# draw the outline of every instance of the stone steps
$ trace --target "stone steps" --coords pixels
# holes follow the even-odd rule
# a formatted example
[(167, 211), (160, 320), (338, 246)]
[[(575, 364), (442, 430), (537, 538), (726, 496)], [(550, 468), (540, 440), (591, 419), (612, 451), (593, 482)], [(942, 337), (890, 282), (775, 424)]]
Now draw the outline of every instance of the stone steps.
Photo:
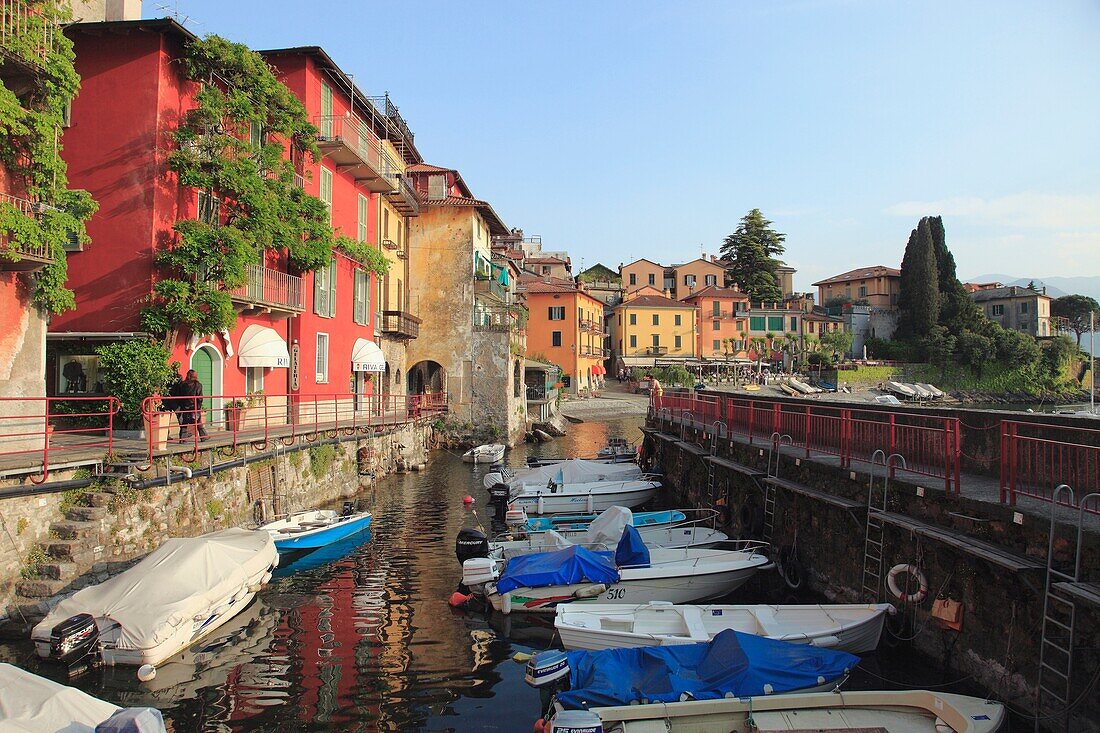
[(46, 552), (52, 557), (64, 562), (69, 562), (85, 566), (89, 566), (94, 562), (93, 545), (89, 540), (83, 539), (63, 539), (50, 541), (46, 546)]
[(74, 563), (60, 562), (54, 562), (39, 565), (37, 569), (39, 577), (51, 580), (63, 580), (70, 581), (79, 576), (80, 572), (79, 566)]
[(42, 578), (20, 580), (16, 585), (16, 590), (17, 594), (25, 598), (47, 598), (56, 595), (61, 592), (70, 585), (70, 580), (58, 580)]
[(99, 522), (91, 522), (66, 520), (66, 521), (55, 522), (51, 523), (50, 528), (51, 532), (61, 539), (86, 539), (94, 541), (98, 538), (101, 528)]
[(108, 515), (108, 510), (106, 506), (73, 506), (66, 513), (66, 518), (73, 521), (82, 521), (87, 522), (103, 520)]
[(85, 495), (88, 502), (91, 507), (107, 507), (115, 496), (112, 492), (105, 491), (103, 492), (99, 492), (89, 493)]

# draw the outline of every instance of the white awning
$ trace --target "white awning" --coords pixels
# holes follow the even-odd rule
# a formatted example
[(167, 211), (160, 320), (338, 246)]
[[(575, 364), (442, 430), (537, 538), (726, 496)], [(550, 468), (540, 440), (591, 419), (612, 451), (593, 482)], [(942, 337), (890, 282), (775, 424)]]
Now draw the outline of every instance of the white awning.
[(354, 343), (352, 351), (352, 370), (358, 372), (384, 372), (386, 368), (385, 356), (382, 351), (374, 342), (360, 338)]
[(271, 367), (288, 368), (290, 364), (290, 358), (286, 342), (276, 331), (270, 328), (253, 324), (247, 327), (239, 340), (238, 349), (238, 364), (242, 367)]

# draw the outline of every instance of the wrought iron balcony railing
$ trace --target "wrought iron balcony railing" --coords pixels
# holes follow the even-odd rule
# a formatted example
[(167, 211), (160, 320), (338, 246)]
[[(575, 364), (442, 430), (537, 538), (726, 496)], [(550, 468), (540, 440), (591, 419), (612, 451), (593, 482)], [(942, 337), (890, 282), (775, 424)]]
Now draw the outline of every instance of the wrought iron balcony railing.
[(401, 175), (399, 184), (394, 190), (386, 192), (386, 197), (398, 212), (405, 216), (419, 216), (420, 204), (419, 198), (414, 188), (409, 180), (405, 177)]
[(405, 311), (397, 310), (387, 310), (382, 312), (382, 332), (393, 335), (399, 338), (413, 339), (418, 338), (421, 319), (414, 315)]
[(265, 309), (282, 312), (288, 315), (302, 312), (304, 308), (302, 300), (302, 278), (270, 268), (258, 265), (247, 265), (247, 282), (241, 286), (228, 291), (234, 301), (249, 308)]
[(475, 294), (488, 294), (502, 302), (507, 304), (509, 295), (507, 287), (502, 284), (495, 278), (491, 276), (477, 276), (475, 279)]
[(668, 347), (662, 346), (651, 346), (646, 348), (646, 355), (655, 356), (659, 356), (668, 354)]
[(43, 13), (41, 8), (26, 0), (0, 0), (0, 48), (6, 56), (15, 58), (38, 67), (44, 66), (47, 57), (53, 47), (56, 28)]
[(403, 167), (365, 124), (353, 117), (329, 115), (315, 118), (314, 123), (318, 130), (317, 143), (323, 154), (333, 160), (341, 171), (346, 171), (372, 191), (381, 193), (392, 192), (398, 189)]
[[(30, 271), (37, 270), (53, 262), (53, 258), (50, 243), (31, 244), (16, 238), (12, 235), (0, 234), (0, 270), (15, 271)], [(25, 216), (38, 219), (44, 213), (54, 209), (54, 207), (7, 194), (0, 193), (0, 204), (12, 207)]]

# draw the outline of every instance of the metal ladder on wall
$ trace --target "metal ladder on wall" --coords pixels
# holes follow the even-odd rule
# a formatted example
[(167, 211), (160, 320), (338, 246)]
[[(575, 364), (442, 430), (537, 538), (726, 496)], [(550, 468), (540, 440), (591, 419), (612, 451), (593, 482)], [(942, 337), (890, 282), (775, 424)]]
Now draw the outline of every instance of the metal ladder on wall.
[[(719, 440), (722, 436), (722, 429), (726, 427), (728, 432), (728, 428), (725, 422), (717, 419), (711, 426), (712, 430), (710, 449), (710, 457), (717, 457)], [(707, 498), (713, 508), (716, 499), (714, 483), (715, 461), (704, 461), (707, 465)]]
[[(888, 491), (890, 470), (895, 459), (901, 460), (903, 468), (906, 464), (904, 457), (897, 453), (887, 456), (883, 450), (879, 449), (872, 454), (868, 491), (864, 554), (861, 592), (868, 602), (874, 603), (878, 602), (883, 585), (882, 578), (884, 554), (884, 522), (883, 518), (888, 506)], [(885, 469), (881, 486), (875, 482), (875, 467), (880, 465)]]
[[(763, 541), (770, 543), (774, 532), (774, 522), (777, 486), (772, 482), (765, 480), (764, 485), (764, 499), (763, 504), (764, 518)], [(768, 479), (778, 479), (781, 453), (779, 449), (783, 445), (793, 445), (793, 439), (790, 435), (773, 432), (771, 436), (771, 447), (769, 453), (766, 473)], [(773, 470), (773, 456), (774, 458), (774, 473)]]
[[(1060, 583), (1075, 584), (1081, 582), (1082, 537), (1085, 506), (1090, 502), (1100, 502), (1100, 493), (1088, 494), (1075, 505), (1072, 487), (1062, 484), (1055, 489), (1052, 497), (1043, 606), (1043, 620), (1039, 654), (1035, 731), (1041, 730), (1041, 720), (1062, 718), (1062, 730), (1069, 730), (1070, 716), (1069, 706), (1072, 688), (1076, 607), (1072, 600), (1059, 594), (1055, 586)], [(1064, 493), (1068, 494), (1069, 503), (1062, 506), (1079, 506), (1072, 568), (1070, 572), (1057, 569), (1054, 562), (1054, 550), (1057, 525), (1056, 512), (1059, 505), (1059, 496)]]

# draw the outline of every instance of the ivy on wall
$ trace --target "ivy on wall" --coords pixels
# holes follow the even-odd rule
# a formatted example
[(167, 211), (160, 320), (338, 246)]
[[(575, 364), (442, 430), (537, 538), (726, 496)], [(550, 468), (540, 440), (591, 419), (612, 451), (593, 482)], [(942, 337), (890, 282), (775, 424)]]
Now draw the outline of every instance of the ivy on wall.
[(210, 333), (235, 326), (236, 316), (228, 291), (247, 283), (247, 265), (262, 264), (265, 250), (285, 252), (292, 269), (300, 273), (327, 266), (334, 249), (341, 249), (368, 269), (384, 275), (389, 263), (374, 247), (334, 234), (327, 205), (295, 184), (295, 162), (309, 158), (319, 160), (315, 127), (309, 123), (305, 107), (277, 78), (261, 56), (244, 46), (214, 35), (189, 44), (184, 64), (187, 78), (201, 85), (194, 108), (187, 112), (173, 135), (177, 147), (169, 156), (170, 167), (179, 177), (180, 184), (201, 191), (199, 217), (175, 223), (176, 241), (159, 253), (155, 262), (163, 275), (154, 286), (150, 305), (142, 311), (143, 327), (160, 335), (182, 327), (196, 333)]
[[(34, 60), (37, 76), (29, 90), (20, 96), (0, 82), (0, 162), (16, 181), (23, 181), (28, 199), (41, 204), (35, 211), (26, 212), (9, 202), (0, 200), (0, 257), (17, 260), (22, 249), (48, 252), (53, 261), (34, 276), (32, 293), (35, 304), (44, 311), (58, 313), (75, 307), (73, 293), (66, 287), (67, 269), (65, 245), (68, 241), (88, 242), (84, 224), (98, 208), (87, 191), (68, 189), (67, 167), (61, 156), (60, 132), (65, 120), (69, 103), (79, 89), (79, 78), (75, 70), (72, 42), (60, 31), (60, 24), (70, 19), (68, 3), (38, 3), (26, 21), (5, 40), (5, 50), (15, 56)], [(44, 37), (51, 38), (43, 56), (39, 55)]]

